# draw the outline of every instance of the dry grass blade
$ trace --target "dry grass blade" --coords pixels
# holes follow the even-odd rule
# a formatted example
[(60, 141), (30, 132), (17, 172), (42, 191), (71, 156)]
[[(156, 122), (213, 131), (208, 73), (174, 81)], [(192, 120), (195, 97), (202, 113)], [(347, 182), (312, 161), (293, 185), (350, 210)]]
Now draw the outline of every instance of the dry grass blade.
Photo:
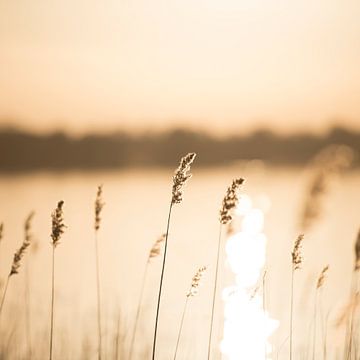
[(197, 295), (199, 289), (200, 283), (201, 285), (201, 280), (207, 270), (207, 267), (205, 266), (201, 267), (200, 267), (195, 274), (192, 279), (191, 287), (186, 296), (188, 297), (192, 297), (196, 295)]
[(196, 153), (189, 153), (181, 159), (179, 166), (175, 172), (173, 177), (172, 198), (172, 202), (173, 204), (177, 203), (181, 203), (183, 196), (182, 190), (185, 184), (192, 176), (190, 172), (190, 166), (193, 162), (196, 156)]
[(94, 226), (96, 231), (98, 231), (100, 229), (101, 219), (101, 212), (105, 204), (103, 201), (102, 197), (103, 189), (103, 185), (99, 185), (97, 191), (97, 193), (95, 203), (95, 221)]
[(301, 268), (301, 265), (303, 261), (302, 253), (301, 252), (302, 244), (304, 236), (303, 234), (300, 234), (295, 241), (294, 246), (292, 253), (292, 258), (293, 270), (296, 270)]
[(33, 218), (35, 213), (31, 212), (27, 218), (25, 222), (24, 228), (25, 232), (25, 237), (23, 242), (21, 246), (16, 252), (14, 255), (13, 261), (10, 272), (9, 276), (11, 276), (18, 273), (19, 269), (21, 265), (21, 260), (23, 257), (27, 249), (30, 245), (33, 237), (31, 233), (31, 222)]
[(318, 169), (310, 183), (306, 194), (302, 212), (300, 219), (300, 226), (303, 232), (311, 227), (316, 220), (318, 220), (322, 212), (322, 199), (329, 189), (329, 183), (332, 177), (340, 173), (350, 166), (354, 157), (354, 152), (350, 147), (343, 145), (332, 145), (327, 147), (318, 153), (313, 160), (313, 165)]
[(51, 232), (52, 244), (55, 248), (59, 243), (61, 236), (64, 232), (65, 227), (63, 216), (63, 209), (64, 201), (59, 201), (56, 208), (52, 214), (51, 216), (52, 218), (52, 234)]
[(329, 265), (326, 265), (322, 270), (319, 276), (317, 281), (317, 285), (316, 288), (319, 289), (323, 286), (326, 276), (326, 272), (327, 273), (329, 269)]
[(197, 295), (201, 281), (201, 280), (205, 273), (207, 269), (207, 267), (205, 266), (201, 266), (197, 271), (193, 277), (192, 280), (190, 288), (187, 294), (186, 293), (186, 298), (182, 315), (180, 323), (175, 350), (173, 359), (176, 360), (177, 355), (181, 336), (184, 320), (188, 302), (188, 299)]
[(157, 240), (156, 240), (154, 244), (150, 250), (148, 258), (148, 261), (152, 260), (151, 259), (156, 257), (160, 255), (161, 253), (161, 246), (164, 241), (165, 241), (166, 235), (164, 232)]
[(222, 206), (220, 210), (220, 222), (223, 224), (227, 224), (231, 222), (232, 218), (232, 212), (233, 210), (237, 205), (239, 199), (238, 197), (238, 193), (242, 184), (244, 183), (244, 179), (243, 178), (239, 178), (233, 180), (231, 185), (228, 188), (225, 196), (222, 203)]

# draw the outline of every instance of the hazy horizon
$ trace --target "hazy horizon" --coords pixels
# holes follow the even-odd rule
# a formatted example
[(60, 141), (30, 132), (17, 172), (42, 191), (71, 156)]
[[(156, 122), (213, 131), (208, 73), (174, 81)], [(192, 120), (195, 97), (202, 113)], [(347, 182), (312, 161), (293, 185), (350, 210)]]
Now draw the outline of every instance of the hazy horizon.
[(327, 1), (292, 3), (282, 0), (225, 1), (212, 0), (195, 2), (186, 0), (121, 2), (109, 0), (99, 3), (81, 3), (67, 0), (53, 3), (37, 0), (30, 2), (0, 1), (0, 50), (2, 61), (0, 72), (0, 119), (12, 119), (12, 124), (40, 132), (61, 129), (74, 133), (111, 130), (121, 127), (137, 131), (145, 129), (164, 129), (176, 126), (203, 128), (216, 133), (230, 133), (235, 130), (246, 131), (263, 126), (279, 132), (290, 132), (305, 129), (316, 132), (323, 131), (337, 119), (344, 119), (341, 124), (350, 127), (360, 128), (360, 42), (360, 2)]

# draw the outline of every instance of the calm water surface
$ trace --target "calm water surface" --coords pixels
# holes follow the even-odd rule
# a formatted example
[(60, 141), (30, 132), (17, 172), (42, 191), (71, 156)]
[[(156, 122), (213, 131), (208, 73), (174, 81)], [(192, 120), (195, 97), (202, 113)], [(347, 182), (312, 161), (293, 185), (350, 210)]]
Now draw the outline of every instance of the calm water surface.
[[(50, 314), (51, 247), (50, 242), (51, 222), (50, 215), (59, 200), (64, 200), (66, 231), (56, 251), (56, 335), (55, 352), (60, 359), (78, 359), (85, 346), (89, 349), (89, 358), (96, 358), (95, 286), (93, 212), (97, 184), (103, 184), (105, 205), (99, 235), (102, 287), (103, 330), (106, 343), (106, 358), (113, 359), (112, 350), (116, 328), (129, 332), (132, 325), (148, 252), (155, 240), (165, 229), (170, 197), (172, 170), (129, 170), (116, 172), (82, 173), (41, 173), (0, 177), (0, 220), (5, 223), (5, 236), (0, 246), (0, 277), (4, 280), (11, 265), (12, 255), (23, 239), (23, 221), (31, 210), (37, 211), (32, 228), (39, 250), (29, 250), (19, 275), (12, 277), (8, 290), (8, 296), (0, 326), (7, 333), (13, 333), (15, 338), (24, 338), (26, 331), (26, 307), (30, 306), (31, 339), (38, 359), (47, 358), (41, 353), (36, 353), (42, 345), (46, 349)], [(288, 334), (290, 278), (290, 255), (293, 242), (298, 232), (297, 224), (306, 186), (310, 178), (311, 172), (297, 169), (276, 169), (256, 166), (238, 166), (208, 170), (193, 168), (193, 177), (186, 188), (183, 203), (174, 208), (171, 226), (159, 334), (159, 359), (169, 359), (173, 351), (185, 295), (194, 272), (200, 265), (209, 265), (209, 271), (198, 296), (192, 299), (185, 319), (183, 336), (178, 359), (206, 359), (211, 293), (218, 228), (218, 209), (225, 191), (233, 177), (244, 176), (247, 180), (243, 191), (252, 197), (256, 206), (265, 209), (265, 233), (268, 237), (267, 260), (267, 306), (272, 317), (280, 320), (280, 326), (272, 338), (272, 343), (277, 349), (285, 341), (278, 358), (286, 360), (288, 352), (286, 338)], [(334, 181), (323, 203), (323, 216), (306, 236), (304, 246), (305, 267), (297, 274), (295, 292), (296, 299), (295, 332), (297, 353), (302, 355), (312, 316), (315, 280), (324, 265), (330, 263), (330, 271), (323, 293), (323, 310), (329, 314), (328, 325), (331, 342), (330, 360), (335, 358), (337, 344), (342, 341), (342, 332), (333, 325), (348, 295), (353, 259), (353, 246), (359, 225), (360, 201), (360, 172), (351, 172)], [(138, 359), (144, 359), (143, 350), (150, 347), (161, 259), (154, 259), (148, 269), (143, 310), (138, 341)], [(222, 266), (225, 282), (231, 283), (232, 277), (226, 264)], [(217, 325), (221, 329), (221, 308)], [(20, 345), (16, 356), (20, 357), (23, 349)]]

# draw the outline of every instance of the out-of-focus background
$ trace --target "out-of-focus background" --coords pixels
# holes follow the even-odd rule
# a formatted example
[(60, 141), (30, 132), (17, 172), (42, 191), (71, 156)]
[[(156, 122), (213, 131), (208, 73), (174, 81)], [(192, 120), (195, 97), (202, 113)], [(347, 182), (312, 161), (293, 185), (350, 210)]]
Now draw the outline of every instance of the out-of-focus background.
[[(5, 224), (0, 245), (0, 290), (2, 295), (13, 254), (23, 241), (23, 221), (31, 210), (36, 211), (32, 229), (37, 245), (27, 253), (18, 275), (12, 277), (0, 319), (1, 346), (0, 359), (46, 359), (49, 328), (51, 272), (50, 215), (59, 200), (64, 200), (65, 234), (57, 250), (57, 280), (55, 359), (97, 359), (95, 281), (93, 232), (94, 204), (97, 186), (103, 183), (105, 204), (99, 236), (102, 283), (104, 359), (128, 359), (130, 340), (148, 252), (156, 238), (165, 230), (168, 205), (171, 195), (172, 175), (181, 157), (192, 150), (198, 154), (192, 168), (193, 177), (185, 189), (184, 202), (175, 207), (171, 229), (159, 335), (158, 360), (172, 357), (185, 295), (194, 271), (201, 265), (209, 265), (209, 270), (198, 296), (192, 300), (185, 322), (178, 359), (206, 359), (218, 226), (218, 211), (227, 186), (234, 177), (245, 176), (244, 194), (251, 195), (253, 206), (264, 213), (264, 233), (267, 238), (266, 268), (267, 272), (266, 301), (268, 314), (280, 323), (270, 340), (274, 350), (271, 358), (287, 359), (289, 346), (289, 297), (291, 278), (291, 251), (296, 235), (305, 229), (305, 262), (295, 287), (295, 359), (311, 358), (312, 346), (307, 334), (314, 329), (313, 313), (314, 283), (321, 269), (329, 262), (330, 270), (323, 296), (322, 321), (318, 320), (318, 338), (323, 339), (320, 323), (329, 331), (328, 359), (342, 358), (345, 328), (337, 322), (347, 304), (354, 261), (354, 245), (359, 227), (360, 193), (359, 153), (360, 147), (360, 3), (356, 1), (304, 1), (297, 3), (279, 0), (119, 1), (0, 1), (0, 222)], [(151, 347), (158, 282), (161, 259), (154, 259), (148, 270), (134, 359), (145, 359)], [(236, 282), (225, 259), (220, 270), (225, 273), (222, 287)], [(222, 305), (219, 300), (216, 321), (216, 338), (220, 341), (223, 324)], [(315, 354), (323, 356), (323, 345), (318, 341)]]

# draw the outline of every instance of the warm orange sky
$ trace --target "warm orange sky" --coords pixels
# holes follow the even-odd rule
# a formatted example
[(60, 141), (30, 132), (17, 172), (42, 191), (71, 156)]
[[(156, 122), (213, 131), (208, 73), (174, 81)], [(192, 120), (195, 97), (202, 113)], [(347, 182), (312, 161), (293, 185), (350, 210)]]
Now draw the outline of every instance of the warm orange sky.
[(347, 119), (342, 124), (360, 128), (360, 0), (304, 0), (300, 1), (278, 0), (89, 0), (0, 0), (0, 119), (19, 119), (16, 124), (38, 130), (62, 128), (75, 132), (92, 129), (131, 128), (159, 128), (176, 124), (185, 124), (228, 132), (234, 129), (249, 129), (264, 124), (277, 130), (292, 131), (301, 128), (321, 130), (333, 123), (335, 118)]

